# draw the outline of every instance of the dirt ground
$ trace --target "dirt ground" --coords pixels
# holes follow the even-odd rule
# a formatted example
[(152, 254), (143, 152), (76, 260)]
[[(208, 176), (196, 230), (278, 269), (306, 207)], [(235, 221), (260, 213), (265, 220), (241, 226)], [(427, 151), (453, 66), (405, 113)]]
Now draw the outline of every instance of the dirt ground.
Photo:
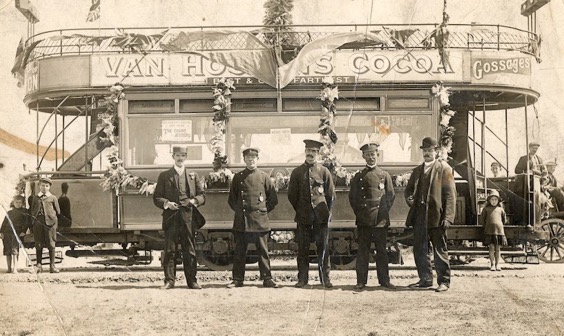
[(18, 274), (3, 274), (6, 270), (5, 258), (0, 261), (0, 335), (277, 335), (552, 335), (564, 335), (564, 264), (542, 264), (537, 265), (505, 264), (502, 272), (489, 272), (487, 259), (481, 258), (468, 265), (453, 267), (452, 287), (448, 292), (438, 293), (431, 290), (412, 290), (405, 287), (417, 280), (413, 260), (408, 256), (405, 266), (392, 265), (390, 271), (392, 282), (401, 287), (394, 291), (378, 288), (375, 271), (371, 270), (367, 289), (360, 292), (354, 290), (356, 276), (354, 271), (332, 271), (333, 289), (325, 290), (319, 285), (316, 270), (310, 270), (310, 286), (303, 289), (293, 288), (297, 271), (288, 269), (295, 261), (273, 260), (275, 280), (282, 286), (278, 289), (263, 289), (255, 265), (249, 265), (244, 288), (226, 289), (225, 285), (230, 281), (230, 272), (199, 271), (198, 278), (204, 290), (188, 290), (180, 271), (176, 289), (161, 291), (163, 275), (157, 260), (149, 265), (124, 266), (117, 260), (96, 258), (64, 259), (59, 274), (34, 274), (31, 268), (25, 268)]

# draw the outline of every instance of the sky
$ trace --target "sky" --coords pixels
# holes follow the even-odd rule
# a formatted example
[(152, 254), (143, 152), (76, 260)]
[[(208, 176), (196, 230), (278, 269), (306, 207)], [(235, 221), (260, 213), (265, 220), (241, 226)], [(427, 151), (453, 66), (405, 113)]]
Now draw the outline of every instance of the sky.
[[(57, 29), (88, 28), (145, 27), (244, 25), (261, 25), (264, 14), (263, 0), (139, 0), (134, 1), (112, 0), (101, 0), (101, 16), (99, 20), (91, 23), (85, 22), (91, 0), (31, 0), (39, 12), (40, 20), (35, 26), (35, 33)], [(561, 97), (564, 80), (564, 27), (561, 23), (564, 16), (564, 0), (553, 0), (537, 12), (537, 32), (542, 35), (541, 63), (533, 66), (533, 89), (541, 93), (541, 98), (535, 106), (538, 112), (538, 121), (531, 115), (529, 137), (542, 143), (539, 153), (542, 157), (553, 159), (564, 152), (564, 145), (561, 140), (564, 104)], [(442, 17), (443, 0), (294, 0), (293, 24), (330, 24), (439, 23)], [(16, 87), (16, 81), (10, 73), (19, 39), (27, 33), (26, 19), (15, 9), (14, 0), (0, 0), (0, 58), (0, 88), (3, 103), (0, 107), (3, 129), (31, 142), (36, 142), (35, 112), (29, 113), (23, 102), (24, 89)], [(465, 23), (498, 24), (527, 29), (527, 19), (519, 14), (522, 0), (448, 0), (447, 7), (451, 23)], [(22, 172), (21, 163), (30, 162), (27, 167), (34, 167), (35, 158), (22, 154), (16, 157), (0, 152), (0, 160), (10, 161), (11, 167), (0, 168), (0, 184), (17, 179), (17, 174)], [(523, 116), (510, 116), (511, 135), (522, 143), (511, 151), (513, 156), (523, 155), (524, 141)], [(84, 139), (81, 128), (68, 138), (77, 148)], [(564, 180), (564, 160), (560, 159), (562, 163), (557, 170), (559, 180)], [(48, 131), (40, 142), (44, 144), (53, 134)], [(49, 169), (51, 163), (46, 163), (43, 169)], [(47, 115), (41, 114), (42, 121)]]

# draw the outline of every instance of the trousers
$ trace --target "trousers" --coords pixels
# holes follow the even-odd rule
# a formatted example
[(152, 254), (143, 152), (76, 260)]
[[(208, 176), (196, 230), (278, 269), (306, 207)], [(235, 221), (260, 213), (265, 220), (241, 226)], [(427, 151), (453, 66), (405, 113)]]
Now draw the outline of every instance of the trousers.
[(297, 227), (298, 257), (297, 255), (298, 277), (298, 281), (307, 283), (309, 276), (309, 252), (311, 243), (315, 242), (317, 250), (318, 262), (318, 268), (320, 281), (324, 284), (330, 280), (330, 252), (328, 249), (328, 240), (329, 232), (327, 223), (321, 224), (316, 222), (312, 225), (298, 223)]
[(234, 253), (233, 270), (232, 272), (234, 281), (238, 281), (243, 282), (244, 280), (246, 261), (247, 248), (249, 243), (254, 243), (257, 250), (258, 261), (261, 280), (267, 280), (272, 279), (269, 255), (268, 252), (268, 239), (270, 231), (264, 232), (244, 232), (234, 231), (235, 246)]
[(356, 266), (357, 284), (367, 284), (369, 263), (369, 258), (371, 243), (375, 242), (376, 258), (377, 277), (380, 285), (385, 285), (390, 282), (387, 249), (387, 228), (359, 226), (357, 227), (358, 237), (358, 246)]
[(178, 252), (178, 243), (181, 247), (184, 273), (187, 283), (196, 282), (197, 264), (195, 241), (195, 233), (191, 221), (187, 224), (185, 221), (186, 216), (180, 213), (186, 210), (180, 209), (175, 215), (165, 230), (165, 241), (163, 262), (163, 266), (165, 278), (164, 282), (174, 284), (176, 279), (176, 264), (175, 260)]

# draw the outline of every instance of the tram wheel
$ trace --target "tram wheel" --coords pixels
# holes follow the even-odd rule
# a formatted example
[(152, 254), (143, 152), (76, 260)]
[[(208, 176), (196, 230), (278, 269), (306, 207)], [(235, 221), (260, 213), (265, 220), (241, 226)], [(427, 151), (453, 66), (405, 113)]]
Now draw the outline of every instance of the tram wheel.
[(233, 257), (225, 255), (212, 255), (211, 251), (198, 251), (198, 263), (201, 264), (214, 271), (231, 271), (233, 268)]
[(551, 218), (544, 220), (541, 224), (541, 230), (549, 232), (549, 240), (540, 243), (537, 248), (537, 251), (539, 259), (547, 263), (560, 263), (564, 262), (564, 220), (556, 218)]
[(331, 263), (332, 269), (334, 266), (334, 269), (339, 270), (350, 270), (355, 268), (356, 264), (356, 257), (354, 256), (331, 256)]

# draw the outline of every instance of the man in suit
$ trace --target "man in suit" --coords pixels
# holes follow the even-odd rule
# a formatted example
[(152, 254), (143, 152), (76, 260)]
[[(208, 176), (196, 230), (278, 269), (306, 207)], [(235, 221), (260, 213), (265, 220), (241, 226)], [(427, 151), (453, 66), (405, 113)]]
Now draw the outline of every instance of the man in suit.
[(36, 251), (37, 269), (38, 273), (42, 271), (42, 249), (47, 246), (50, 262), (50, 273), (59, 273), (59, 271), (55, 266), (55, 251), (57, 236), (58, 219), (57, 217), (60, 213), (57, 197), (50, 192), (52, 181), (47, 176), (39, 179), (38, 184), (40, 190), (38, 194), (31, 197), (30, 213), (32, 217), (34, 242)]
[(417, 283), (411, 284), (410, 288), (428, 288), (433, 286), (433, 277), (431, 265), (429, 240), (431, 242), (434, 253), (434, 262), (437, 274), (437, 292), (447, 291), (450, 287), (450, 267), (446, 239), (446, 230), (454, 222), (456, 203), (456, 190), (452, 168), (445, 162), (436, 159), (438, 143), (435, 139), (428, 137), (423, 139), (420, 147), (423, 151), (424, 163), (414, 168), (405, 190), (406, 201), (410, 208), (405, 225), (413, 227), (414, 237), (413, 251), (419, 279)]
[(387, 250), (387, 229), (390, 225), (389, 212), (393, 204), (395, 196), (392, 180), (389, 173), (377, 166), (378, 144), (370, 143), (359, 147), (366, 162), (366, 167), (355, 175), (351, 181), (349, 195), (349, 202), (355, 214), (358, 237), (358, 248), (356, 266), (357, 280), (356, 289), (361, 290), (366, 286), (368, 277), (369, 255), (371, 243), (375, 241), (377, 274), (379, 285), (391, 289), (395, 289), (394, 285), (390, 283)]
[(246, 168), (242, 171), (235, 174), (230, 189), (228, 203), (231, 209), (235, 212), (233, 226), (235, 245), (232, 282), (226, 286), (230, 288), (243, 286), (245, 270), (246, 255), (248, 243), (254, 243), (257, 249), (259, 268), (264, 287), (278, 288), (278, 286), (272, 279), (268, 249), (268, 239), (270, 232), (268, 213), (274, 209), (278, 202), (276, 191), (269, 175), (257, 168), (259, 149), (255, 148), (246, 148), (242, 153)]
[[(530, 201), (534, 201), (529, 199), (529, 191), (532, 190), (534, 183), (534, 175), (539, 176), (543, 175), (544, 169), (543, 161), (537, 154), (538, 149), (541, 145), (537, 142), (532, 142), (528, 144), (529, 151), (528, 155), (521, 156), (515, 168), (515, 193), (519, 199), (515, 199), (514, 212), (514, 221), (518, 224), (525, 224), (529, 227), (532, 227), (527, 215), (527, 208), (526, 204)], [(528, 210), (531, 215), (534, 210), (532, 203)], [(528, 173), (530, 177), (529, 182), (526, 177)], [(540, 193), (540, 190), (535, 190), (535, 193)]]
[(543, 191), (551, 197), (553, 205), (556, 206), (556, 211), (560, 212), (564, 211), (564, 193), (562, 188), (558, 186), (558, 182), (553, 174), (555, 170), (557, 165), (555, 161), (548, 161), (545, 165), (547, 172), (546, 176), (542, 179), (542, 187)]
[(196, 173), (187, 171), (184, 166), (184, 162), (187, 158), (187, 149), (183, 147), (173, 147), (174, 166), (159, 175), (153, 198), (154, 204), (162, 210), (162, 227), (165, 234), (163, 266), (165, 276), (163, 289), (170, 289), (174, 287), (176, 278), (176, 268), (175, 257), (180, 242), (182, 252), (184, 273), (186, 278), (187, 284), (190, 289), (202, 289), (197, 282), (196, 275), (197, 262), (195, 244), (195, 231), (198, 224), (203, 218), (197, 208), (205, 204), (205, 196), (203, 186)]
[(308, 283), (309, 257), (309, 249), (311, 242), (315, 241), (317, 249), (319, 277), (325, 288), (331, 288), (332, 286), (329, 276), (330, 268), (328, 245), (328, 224), (331, 210), (335, 196), (335, 190), (331, 174), (327, 168), (317, 162), (320, 149), (323, 145), (321, 142), (313, 140), (304, 140), (305, 146), (305, 163), (293, 170), (290, 177), (288, 192), (288, 199), (296, 213), (294, 220), (297, 224), (298, 255), (297, 259), (298, 273), (298, 281), (295, 286), (299, 288), (305, 287)]

